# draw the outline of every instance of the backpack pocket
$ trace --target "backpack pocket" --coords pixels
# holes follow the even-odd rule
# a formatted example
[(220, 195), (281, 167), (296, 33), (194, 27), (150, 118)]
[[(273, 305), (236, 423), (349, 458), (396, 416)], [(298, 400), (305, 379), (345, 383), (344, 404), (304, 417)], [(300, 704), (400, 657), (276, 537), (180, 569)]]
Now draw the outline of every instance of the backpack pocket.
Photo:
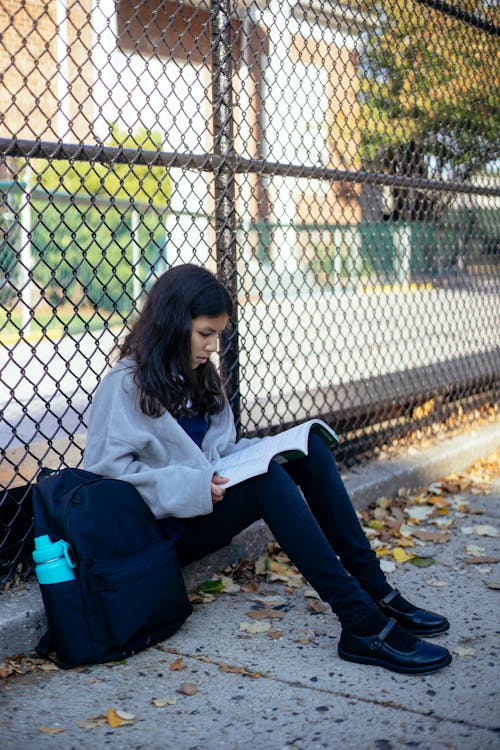
[(92, 662), (95, 655), (90, 629), (89, 630), (87, 607), (81, 589), (79, 579), (57, 583), (39, 584), (47, 616), (50, 636), (50, 642), (56, 650), (61, 666), (73, 666)]
[(164, 541), (131, 556), (96, 561), (88, 571), (89, 592), (93, 611), (92, 623), (94, 640), (112, 651), (115, 647), (124, 655), (153, 644), (173, 634), (182, 624), (192, 611), (186, 590), (174, 543), (170, 541)]

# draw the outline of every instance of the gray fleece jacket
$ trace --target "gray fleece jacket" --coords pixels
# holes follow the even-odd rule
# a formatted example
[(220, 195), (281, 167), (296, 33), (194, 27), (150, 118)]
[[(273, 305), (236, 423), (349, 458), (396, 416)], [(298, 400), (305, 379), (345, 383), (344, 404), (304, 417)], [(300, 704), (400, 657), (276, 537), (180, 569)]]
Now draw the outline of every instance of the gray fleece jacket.
[(84, 468), (97, 474), (126, 481), (134, 485), (157, 518), (172, 516), (184, 518), (208, 514), (213, 510), (210, 485), (215, 463), (220, 457), (242, 449), (255, 440), (243, 439), (237, 442), (233, 416), (228, 404), (221, 413), (210, 416), (209, 427), (200, 449), (167, 411), (158, 418), (148, 417), (141, 411), (138, 398), (138, 390), (133, 380), (132, 360), (126, 358), (119, 362), (106, 374), (93, 397), (84, 456)]

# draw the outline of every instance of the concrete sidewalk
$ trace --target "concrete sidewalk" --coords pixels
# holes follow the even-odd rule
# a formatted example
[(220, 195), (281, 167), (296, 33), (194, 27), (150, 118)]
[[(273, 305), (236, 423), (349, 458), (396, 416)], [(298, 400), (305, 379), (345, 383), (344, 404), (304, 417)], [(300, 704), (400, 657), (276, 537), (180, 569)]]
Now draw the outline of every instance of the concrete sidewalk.
[[(450, 633), (435, 639), (455, 652), (451, 666), (429, 676), (411, 677), (342, 661), (335, 652), (340, 626), (330, 611), (314, 612), (303, 593), (308, 589), (270, 581), (262, 583), (257, 592), (219, 593), (213, 601), (197, 604), (193, 615), (174, 637), (121, 663), (88, 667), (71, 671), (38, 669), (1, 680), (0, 745), (14, 749), (31, 748), (140, 748), (188, 750), (324, 748), (391, 750), (409, 747), (432, 750), (500, 748), (497, 656), (498, 592), (486, 584), (499, 581), (498, 565), (492, 562), (479, 565), (464, 563), (466, 544), (483, 546), (485, 558), (500, 559), (499, 538), (463, 534), (462, 528), (479, 524), (499, 527), (500, 480), (487, 495), (462, 495), (481, 515), (453, 513), (452, 539), (445, 544), (425, 543), (422, 554), (434, 556), (436, 563), (428, 569), (399, 564), (389, 579), (412, 600), (447, 614), (453, 626)], [(394, 495), (401, 486), (422, 486), (461, 469), (500, 446), (500, 428), (492, 424), (405, 459), (371, 464), (347, 476), (347, 486), (359, 508), (382, 495)], [(3, 655), (32, 649), (45, 623), (36, 587), (0, 596), (0, 631)], [(250, 529), (229, 548), (186, 570), (190, 589), (240, 556), (256, 556), (268, 538), (261, 526)], [(102, 717), (110, 707), (133, 715), (132, 723), (113, 728)], [(269, 618), (253, 619), (252, 613), (265, 606)], [(262, 633), (251, 633), (256, 623), (265, 623)]]

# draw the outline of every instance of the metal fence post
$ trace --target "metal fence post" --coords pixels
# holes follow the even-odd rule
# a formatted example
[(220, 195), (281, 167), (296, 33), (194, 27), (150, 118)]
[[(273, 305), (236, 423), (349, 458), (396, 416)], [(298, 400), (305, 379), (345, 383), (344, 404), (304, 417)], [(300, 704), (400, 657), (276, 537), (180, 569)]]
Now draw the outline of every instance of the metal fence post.
[(231, 23), (231, 0), (212, 0), (211, 10), (212, 84), (213, 132), (213, 151), (215, 158), (214, 183), (217, 274), (220, 281), (228, 290), (234, 302), (234, 313), (228, 328), (221, 337), (221, 373), (237, 427), (240, 422), (240, 399), (237, 292), (237, 255), (235, 189), (235, 178), (230, 159), (234, 154), (233, 109), (232, 79), (233, 71), (233, 35)]

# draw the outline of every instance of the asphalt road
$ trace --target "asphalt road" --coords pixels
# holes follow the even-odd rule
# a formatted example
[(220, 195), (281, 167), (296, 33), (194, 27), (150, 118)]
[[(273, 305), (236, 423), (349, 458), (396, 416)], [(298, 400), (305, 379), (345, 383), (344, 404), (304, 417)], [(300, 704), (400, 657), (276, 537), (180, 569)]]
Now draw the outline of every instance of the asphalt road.
[[(492, 286), (481, 291), (433, 289), (361, 295), (349, 292), (269, 298), (245, 302), (239, 309), (239, 329), (241, 396), (244, 404), (266, 394), (279, 409), (285, 409), (290, 392), (307, 391), (388, 373), (408, 370), (500, 347), (500, 319), (499, 290)], [(109, 356), (120, 330), (79, 333), (58, 338), (43, 338), (36, 342), (3, 342), (0, 352), (0, 444), (6, 450), (84, 432), (91, 394), (109, 365)]]

